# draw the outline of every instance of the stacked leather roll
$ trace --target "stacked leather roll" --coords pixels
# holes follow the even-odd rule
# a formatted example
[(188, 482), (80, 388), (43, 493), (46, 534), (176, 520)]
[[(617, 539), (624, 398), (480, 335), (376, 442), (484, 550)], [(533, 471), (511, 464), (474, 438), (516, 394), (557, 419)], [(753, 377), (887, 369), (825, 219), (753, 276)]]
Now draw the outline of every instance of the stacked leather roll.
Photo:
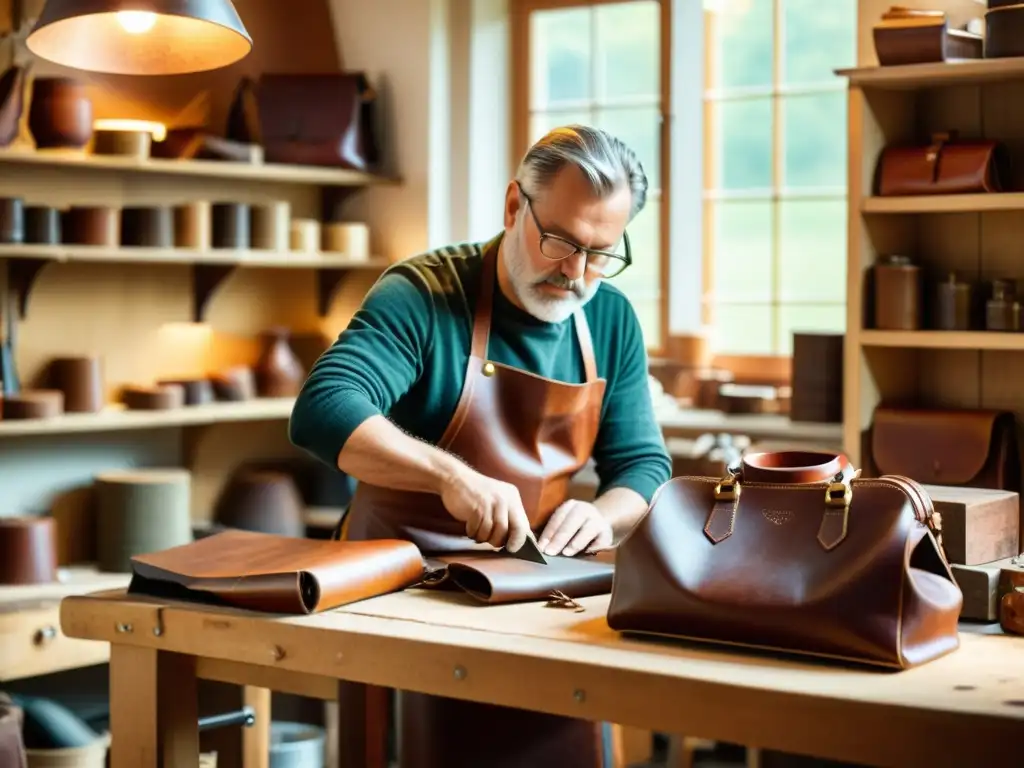
[(0, 585), (18, 585), (50, 583), (57, 579), (57, 558), (56, 523), (52, 517), (0, 517)]
[(98, 565), (101, 571), (126, 572), (131, 570), (131, 557), (188, 543), (192, 540), (190, 505), (191, 493), (191, 474), (185, 469), (140, 469), (113, 471), (98, 475), (94, 481), (97, 516)]

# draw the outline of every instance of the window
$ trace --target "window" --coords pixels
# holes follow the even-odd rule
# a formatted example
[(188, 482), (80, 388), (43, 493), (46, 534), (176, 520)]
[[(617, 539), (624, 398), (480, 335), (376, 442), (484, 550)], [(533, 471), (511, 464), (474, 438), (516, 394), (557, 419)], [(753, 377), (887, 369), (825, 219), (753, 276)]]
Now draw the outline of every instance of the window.
[(847, 111), (845, 81), (831, 72), (856, 63), (857, 0), (704, 0), (706, 45), (705, 250), (712, 350), (720, 356), (790, 356), (793, 331), (842, 331), (845, 326), (846, 256)]
[(634, 264), (611, 282), (629, 297), (639, 317), (648, 348), (657, 349), (662, 343), (664, 310), (662, 284), (663, 248), (662, 244), (661, 143), (662, 115), (661, 50), (661, 0), (628, 0), (584, 2), (577, 0), (522, 0), (515, 4), (513, 54), (515, 63), (529, 61), (527, 78), (516, 86), (516, 160), (531, 144), (553, 127), (578, 122), (602, 127), (622, 139), (637, 152), (649, 180), (648, 204), (629, 226)]

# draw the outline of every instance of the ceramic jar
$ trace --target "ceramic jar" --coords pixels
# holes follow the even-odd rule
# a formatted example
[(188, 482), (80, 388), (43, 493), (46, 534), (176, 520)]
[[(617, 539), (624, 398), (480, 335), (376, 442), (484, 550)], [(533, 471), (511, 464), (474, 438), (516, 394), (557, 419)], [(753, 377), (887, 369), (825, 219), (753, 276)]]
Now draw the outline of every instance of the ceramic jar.
[(37, 149), (84, 149), (91, 140), (93, 132), (93, 107), (86, 90), (85, 84), (70, 78), (50, 77), (34, 79), (28, 124)]
[(303, 367), (289, 344), (289, 331), (283, 328), (274, 328), (263, 333), (264, 345), (263, 351), (255, 366), (254, 372), (256, 381), (257, 393), (260, 397), (293, 397), (297, 395), (301, 387), (304, 377)]

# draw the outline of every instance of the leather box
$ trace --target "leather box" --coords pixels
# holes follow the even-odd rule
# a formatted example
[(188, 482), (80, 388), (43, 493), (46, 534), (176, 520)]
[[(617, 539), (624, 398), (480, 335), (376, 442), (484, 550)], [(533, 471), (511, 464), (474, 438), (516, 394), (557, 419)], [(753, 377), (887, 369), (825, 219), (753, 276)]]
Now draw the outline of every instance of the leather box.
[(946, 15), (941, 11), (921, 10), (893, 7), (883, 14), (881, 19), (873, 28), (873, 39), (877, 57), (881, 66), (903, 65), (981, 58), (983, 54), (983, 39), (981, 35), (958, 29), (951, 29), (948, 25)]
[(992, 622), (999, 620), (1000, 602), (1003, 596), (1008, 593), (1016, 586), (1024, 586), (1024, 565), (1014, 564), (1014, 557), (974, 566), (950, 565), (954, 577), (963, 594), (963, 606), (959, 617), (963, 619)]
[(977, 565), (1012, 557), (1020, 552), (1020, 507), (1019, 496), (1016, 492), (962, 487), (925, 485), (925, 489), (932, 499), (936, 512), (941, 516), (942, 544), (950, 564)]

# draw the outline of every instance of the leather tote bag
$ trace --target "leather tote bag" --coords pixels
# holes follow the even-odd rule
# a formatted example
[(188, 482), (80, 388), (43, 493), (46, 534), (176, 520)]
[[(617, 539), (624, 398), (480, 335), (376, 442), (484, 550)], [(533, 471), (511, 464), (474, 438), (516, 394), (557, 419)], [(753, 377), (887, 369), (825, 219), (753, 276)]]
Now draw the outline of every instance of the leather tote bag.
[(957, 625), (963, 599), (936, 537), (938, 521), (930, 499), (918, 483), (898, 475), (862, 480), (842, 454), (795, 451), (746, 455), (725, 477), (675, 477), (657, 491), (646, 515), (616, 549), (616, 570), (607, 618), (613, 630), (800, 654), (902, 670), (930, 661), (959, 648)]

